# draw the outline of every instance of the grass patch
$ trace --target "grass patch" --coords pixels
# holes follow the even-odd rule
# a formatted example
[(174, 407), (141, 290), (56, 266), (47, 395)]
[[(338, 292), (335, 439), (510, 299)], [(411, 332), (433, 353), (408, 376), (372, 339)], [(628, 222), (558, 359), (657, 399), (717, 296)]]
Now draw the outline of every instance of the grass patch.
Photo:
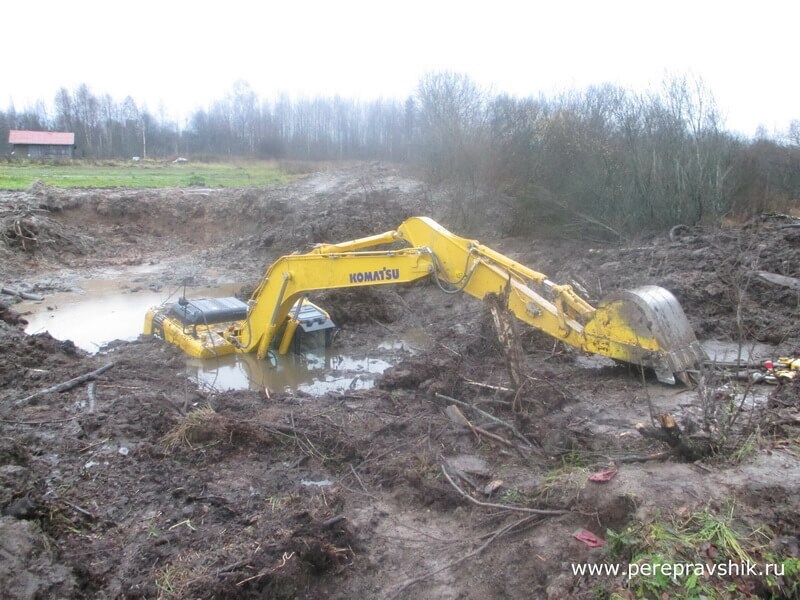
[(35, 182), (39, 181), (47, 185), (60, 188), (162, 188), (200, 186), (205, 187), (263, 187), (284, 184), (292, 177), (274, 162), (264, 161), (255, 161), (236, 163), (191, 163), (175, 164), (152, 161), (132, 162), (110, 162), (96, 163), (85, 161), (47, 163), (43, 162), (22, 161), (0, 164), (0, 189), (13, 190), (27, 189)]
[(172, 429), (167, 432), (161, 439), (167, 452), (173, 452), (179, 449), (187, 449), (191, 451), (219, 445), (238, 445), (255, 444), (262, 449), (271, 443), (271, 438), (250, 422), (234, 419), (218, 413), (210, 406), (204, 406), (192, 410), (185, 414)]
[(176, 426), (163, 436), (162, 440), (168, 453), (183, 445), (193, 450), (195, 444), (217, 444), (225, 437), (226, 428), (223, 420), (213, 408), (207, 406), (192, 410), (184, 416)]
[(587, 476), (589, 472), (586, 459), (583, 455), (575, 450), (561, 456), (559, 464), (552, 467), (544, 476), (541, 482), (537, 487), (535, 495), (540, 500), (546, 502), (565, 502), (569, 499), (576, 498), (585, 485)]
[[(795, 598), (800, 591), (800, 559), (777, 554), (771, 545), (773, 534), (767, 527), (747, 530), (736, 524), (732, 505), (727, 511), (718, 514), (709, 508), (683, 515), (675, 515), (646, 523), (638, 522), (619, 532), (608, 530), (609, 553), (613, 559), (634, 565), (638, 572), (627, 581), (627, 589), (624, 594), (615, 593), (610, 597), (629, 598), (654, 598), (671, 597), (692, 599), (709, 598)], [(771, 572), (766, 572), (769, 564)]]

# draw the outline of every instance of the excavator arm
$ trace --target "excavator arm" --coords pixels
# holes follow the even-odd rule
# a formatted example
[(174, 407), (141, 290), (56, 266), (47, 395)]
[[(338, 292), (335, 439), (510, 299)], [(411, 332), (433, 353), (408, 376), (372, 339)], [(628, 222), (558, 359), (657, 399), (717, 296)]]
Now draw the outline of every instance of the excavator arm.
[(456, 236), (426, 217), (414, 217), (404, 222), (399, 228), (400, 235), (413, 246), (424, 246), (430, 249), (435, 257), (435, 279), (453, 282), (466, 293), (483, 300), (489, 293), (507, 296), (509, 309), (517, 318), (578, 349), (654, 369), (659, 380), (666, 383), (675, 383), (675, 376), (686, 382), (685, 372), (694, 370), (705, 360), (706, 356), (677, 300), (668, 290), (655, 286), (646, 286), (614, 294), (595, 308), (573, 291), (572, 286), (555, 284), (545, 276), (475, 241)]
[[(444, 293), (465, 293), (482, 300), (493, 294), (506, 299), (507, 309), (522, 321), (578, 349), (654, 369), (660, 381), (671, 383), (702, 362), (705, 356), (677, 300), (665, 289), (653, 286), (622, 292), (594, 307), (576, 293), (571, 286), (554, 284), (545, 276), (475, 241), (454, 235), (429, 218), (413, 217), (403, 222), (397, 230), (338, 244), (321, 244), (308, 253), (284, 256), (270, 266), (248, 303), (246, 318), (239, 322), (208, 327), (193, 336), (201, 342), (182, 339), (175, 327), (170, 328), (173, 340), (195, 357), (234, 352), (255, 352), (263, 359), (284, 327), (279, 350), (284, 353), (298, 321), (292, 314), (299, 311), (306, 293), (321, 290), (407, 283), (429, 276)], [(145, 334), (156, 321), (163, 327), (164, 320), (154, 308), (146, 319)]]
[(271, 266), (251, 299), (251, 309), (247, 318), (248, 323), (238, 341), (242, 352), (257, 352), (262, 359), (269, 349), (276, 334), (300, 298), (311, 291), (404, 283), (411, 282), (429, 276), (433, 271), (432, 258), (426, 249), (408, 248), (394, 251), (369, 251), (301, 254), (282, 257)]

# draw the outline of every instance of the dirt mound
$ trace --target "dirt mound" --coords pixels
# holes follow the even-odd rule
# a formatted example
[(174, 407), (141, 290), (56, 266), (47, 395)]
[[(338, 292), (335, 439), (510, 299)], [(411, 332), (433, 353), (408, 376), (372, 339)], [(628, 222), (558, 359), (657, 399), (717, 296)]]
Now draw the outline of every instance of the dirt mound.
[(69, 340), (63, 341), (54, 339), (47, 333), (26, 336), (19, 328), (1, 327), (4, 342), (0, 347), (0, 389), (4, 388), (21, 391), (38, 386), (59, 383), (58, 379), (59, 375), (53, 375), (53, 371), (58, 372), (72, 365), (80, 364), (84, 353)]
[[(775, 344), (783, 342), (796, 343), (800, 338), (800, 323), (793, 317), (798, 307), (798, 290), (767, 281), (760, 274), (771, 273), (792, 278), (800, 277), (800, 241), (798, 219), (783, 215), (764, 215), (741, 226), (733, 225), (723, 228), (698, 226), (681, 228), (671, 239), (666, 236), (648, 238), (616, 247), (602, 246), (581, 251), (578, 255), (564, 242), (548, 242), (548, 247), (525, 253), (522, 261), (549, 273), (554, 281), (579, 284), (595, 304), (613, 291), (651, 284), (667, 288), (677, 297), (700, 338), (736, 340), (755, 340)], [(575, 259), (564, 263), (564, 255), (572, 255)]]
[(333, 321), (339, 326), (344, 326), (355, 324), (393, 323), (400, 317), (398, 309), (394, 302), (392, 293), (375, 288), (364, 288), (357, 290), (332, 290), (318, 294), (316, 301), (327, 309)]
[(64, 598), (74, 597), (77, 590), (75, 578), (69, 568), (53, 561), (47, 538), (31, 521), (21, 521), (11, 517), (0, 517), (0, 553), (3, 557), (0, 567), (0, 579), (3, 583), (4, 596), (11, 598), (59, 597)]
[(10, 325), (23, 326), (28, 322), (23, 318), (12, 308), (4, 302), (0, 301), (0, 321)]

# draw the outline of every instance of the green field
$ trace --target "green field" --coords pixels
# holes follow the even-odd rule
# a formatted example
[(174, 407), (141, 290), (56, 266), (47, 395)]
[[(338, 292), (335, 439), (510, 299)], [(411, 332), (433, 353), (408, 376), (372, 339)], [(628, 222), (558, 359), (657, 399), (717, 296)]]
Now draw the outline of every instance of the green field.
[(11, 190), (27, 189), (31, 184), (38, 181), (51, 186), (63, 188), (133, 188), (203, 187), (236, 187), (269, 186), (287, 182), (290, 176), (273, 162), (259, 161), (239, 163), (192, 163), (176, 164), (151, 161), (133, 163), (97, 162), (76, 161), (68, 164), (52, 164), (29, 162), (0, 164), (0, 189)]

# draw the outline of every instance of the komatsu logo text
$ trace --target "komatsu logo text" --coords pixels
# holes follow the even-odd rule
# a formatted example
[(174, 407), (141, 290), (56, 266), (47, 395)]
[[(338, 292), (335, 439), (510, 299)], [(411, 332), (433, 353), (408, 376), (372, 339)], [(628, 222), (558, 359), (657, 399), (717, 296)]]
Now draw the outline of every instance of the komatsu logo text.
[(349, 279), (350, 283), (358, 283), (382, 281), (398, 280), (400, 276), (400, 270), (383, 268), (382, 270), (359, 272), (349, 274)]

